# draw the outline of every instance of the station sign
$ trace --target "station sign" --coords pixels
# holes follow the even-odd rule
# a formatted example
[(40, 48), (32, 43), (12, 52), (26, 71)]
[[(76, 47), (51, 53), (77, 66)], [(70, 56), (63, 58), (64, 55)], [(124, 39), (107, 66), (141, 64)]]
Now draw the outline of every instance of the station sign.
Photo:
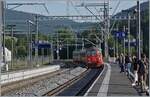
[[(130, 46), (136, 47), (138, 43), (139, 42), (135, 40), (137, 39), (134, 39), (130, 40)], [(128, 47), (128, 39), (126, 39), (125, 42), (125, 46)], [(142, 42), (142, 41), (143, 40), (139, 41)]]
[(115, 30), (114, 35), (115, 37), (121, 39), (125, 38), (127, 35), (127, 33), (126, 32), (116, 31)]
[(47, 41), (37, 41), (39, 42), (33, 41), (32, 43), (32, 47), (35, 48), (39, 47), (38, 48), (40, 49), (41, 48), (51, 48), (51, 43), (50, 43)]

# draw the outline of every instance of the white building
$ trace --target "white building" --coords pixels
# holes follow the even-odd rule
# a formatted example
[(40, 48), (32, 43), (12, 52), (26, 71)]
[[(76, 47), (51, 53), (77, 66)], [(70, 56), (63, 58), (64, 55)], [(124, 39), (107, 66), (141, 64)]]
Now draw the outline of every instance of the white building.
[[(9, 50), (5, 47), (5, 61), (6, 63), (11, 61), (11, 51)], [(4, 63), (4, 59), (3, 62), (1, 65), (2, 66), (6, 65)], [(3, 56), (3, 49), (1, 53)]]

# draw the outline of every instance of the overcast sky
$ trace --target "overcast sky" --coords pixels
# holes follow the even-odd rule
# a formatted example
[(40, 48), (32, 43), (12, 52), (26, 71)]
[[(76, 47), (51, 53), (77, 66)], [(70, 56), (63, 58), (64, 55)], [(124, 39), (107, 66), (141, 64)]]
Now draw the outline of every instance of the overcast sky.
[[(67, 5), (66, 1), (68, 0), (6, 0), (7, 3), (32, 3), (30, 2), (35, 3), (39, 2), (41, 3), (45, 3), (47, 8), (48, 9), (50, 13), (48, 14), (43, 6), (39, 5), (26, 5), (16, 8), (15, 10), (23, 11), (32, 13), (36, 13), (44, 15), (67, 15), (67, 13), (68, 11), (69, 15), (77, 15), (81, 14), (79, 15), (92, 14), (90, 13), (83, 7), (75, 7), (76, 5), (80, 5), (84, 2), (85, 3), (99, 3), (105, 1), (103, 0), (71, 0), (71, 2), (69, 2), (69, 10), (67, 11)], [(135, 5), (136, 5), (136, 0), (110, 0), (110, 8), (113, 8), (110, 10), (110, 14), (114, 14), (124, 9), (127, 9)], [(97, 9), (94, 8), (90, 8), (90, 10), (94, 12), (96, 15), (97, 13), (96, 9), (99, 10), (99, 7), (95, 8)], [(147, 1), (149, 0), (140, 0), (141, 3)], [(8, 8), (12, 8), (14, 6), (8, 6)], [(117, 7), (115, 6), (120, 5)], [(115, 10), (116, 9), (118, 10)]]

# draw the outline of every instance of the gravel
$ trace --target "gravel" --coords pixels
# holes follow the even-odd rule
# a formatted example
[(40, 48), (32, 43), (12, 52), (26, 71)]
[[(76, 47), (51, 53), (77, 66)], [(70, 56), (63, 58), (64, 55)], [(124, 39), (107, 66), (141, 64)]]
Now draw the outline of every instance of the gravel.
[(71, 79), (74, 78), (74, 77), (79, 75), (86, 70), (86, 68), (78, 67), (75, 68), (67, 72), (62, 73), (62, 74), (52, 77), (50, 77), (46, 79), (39, 81), (31, 85), (29, 85), (25, 87), (15, 90), (13, 90), (9, 92), (8, 92), (2, 96), (36, 96), (34, 95), (40, 96), (57, 87), (60, 85), (61, 85)]

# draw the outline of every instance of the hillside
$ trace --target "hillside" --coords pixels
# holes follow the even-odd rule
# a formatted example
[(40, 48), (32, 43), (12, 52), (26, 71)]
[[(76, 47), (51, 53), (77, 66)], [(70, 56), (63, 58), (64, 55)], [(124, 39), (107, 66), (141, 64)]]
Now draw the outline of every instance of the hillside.
[[(143, 39), (143, 43), (144, 47), (143, 45), (143, 50), (148, 56), (149, 51), (148, 53), (149, 49), (149, 2), (145, 2), (141, 4), (141, 34), (142, 32), (141, 38)], [(137, 30), (136, 21), (131, 21), (131, 33), (136, 39), (137, 35)], [(119, 17), (127, 17), (127, 12), (121, 12), (119, 13), (118, 13), (114, 16)], [(120, 22), (120, 28), (124, 26), (122, 25), (127, 25), (127, 19), (126, 21)], [(133, 12), (136, 7), (136, 6), (133, 7), (125, 10), (130, 10), (130, 12)]]
[[(53, 32), (57, 29), (61, 27), (69, 27), (76, 31), (77, 32), (79, 32), (81, 28), (82, 29), (86, 29), (92, 26), (94, 24), (92, 23), (83, 23), (75, 22), (71, 20), (65, 19), (61, 20), (56, 20), (44, 21), (40, 21), (39, 24), (39, 31), (46, 34), (47, 33)], [(11, 24), (16, 25), (17, 32), (18, 30), (21, 31), (27, 31), (28, 28), (27, 23), (27, 22), (25, 21), (30, 20), (34, 21), (34, 19), (36, 15), (37, 14), (28, 13), (19, 11), (11, 10), (6, 9), (6, 25), (10, 25)], [(34, 31), (34, 28), (33, 29)]]

